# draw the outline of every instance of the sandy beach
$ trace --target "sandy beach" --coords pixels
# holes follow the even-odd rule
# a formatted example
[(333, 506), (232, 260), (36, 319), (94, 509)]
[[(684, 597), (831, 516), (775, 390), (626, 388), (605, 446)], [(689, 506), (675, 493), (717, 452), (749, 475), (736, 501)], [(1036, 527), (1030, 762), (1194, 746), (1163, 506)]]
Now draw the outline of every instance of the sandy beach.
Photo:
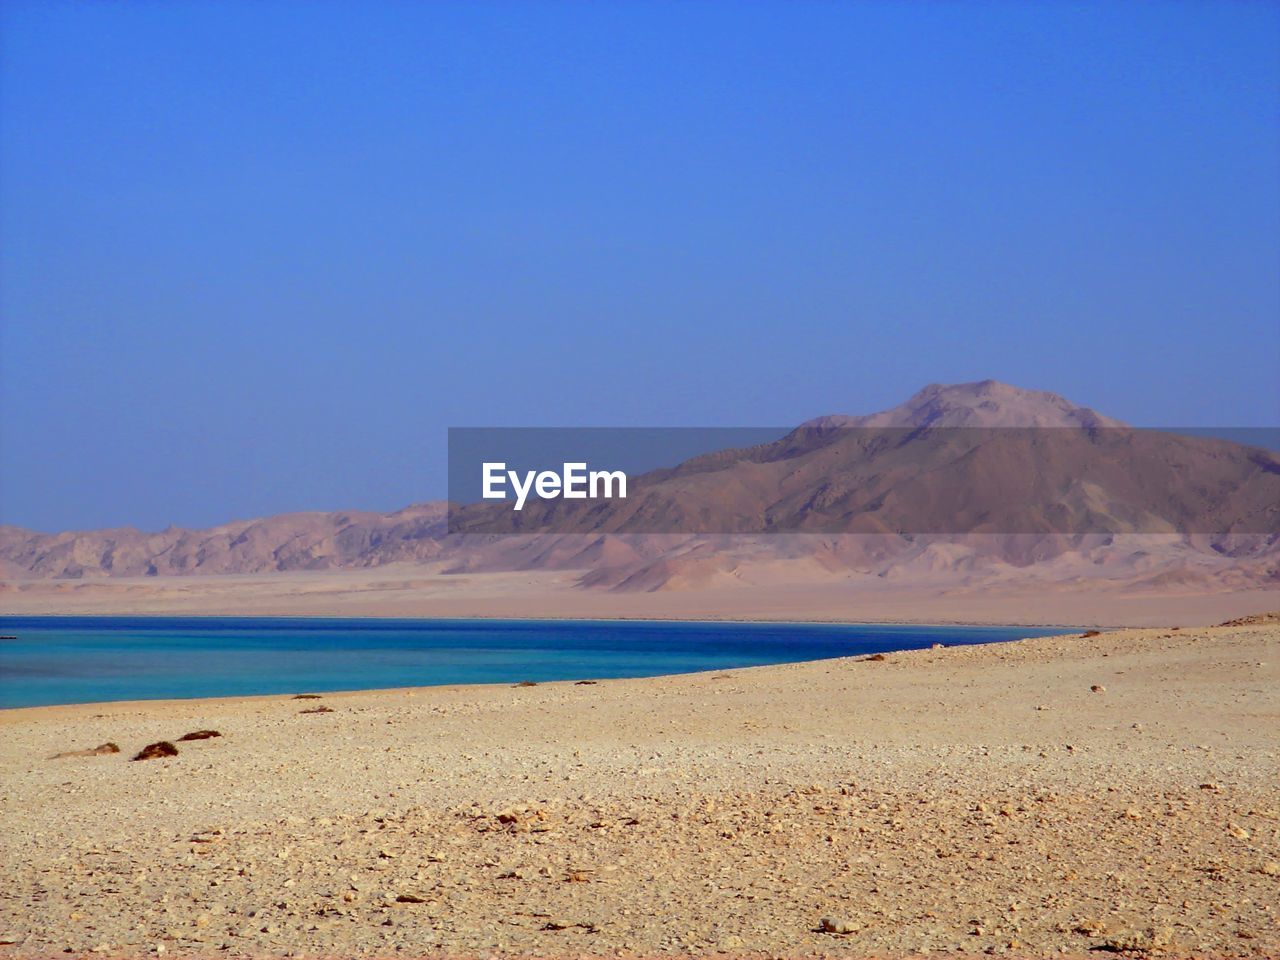
[[(0, 808), (7, 881), (0, 893), (0, 956), (33, 957), (94, 952), (108, 956), (559, 955), (677, 954), (907, 956), (928, 954), (1280, 956), (1280, 622), (1202, 629), (1134, 629), (1105, 633), (654, 679), (421, 689), (348, 694), (55, 707), (0, 711)], [(144, 745), (204, 728), (222, 736), (179, 744), (177, 757), (129, 762)], [(49, 759), (111, 741), (121, 753)]]

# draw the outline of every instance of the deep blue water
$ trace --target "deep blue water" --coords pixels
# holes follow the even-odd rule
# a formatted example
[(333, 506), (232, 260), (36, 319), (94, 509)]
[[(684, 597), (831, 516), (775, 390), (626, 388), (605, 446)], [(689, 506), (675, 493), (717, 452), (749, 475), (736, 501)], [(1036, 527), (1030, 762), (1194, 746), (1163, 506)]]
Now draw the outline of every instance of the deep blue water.
[(1020, 627), (982, 627), (626, 621), (430, 620), (242, 618), (0, 617), (0, 634), (18, 637), (0, 641), (0, 707), (120, 700), (271, 694), (444, 684), (634, 677), (801, 661), (931, 646), (1002, 641), (1063, 631)]

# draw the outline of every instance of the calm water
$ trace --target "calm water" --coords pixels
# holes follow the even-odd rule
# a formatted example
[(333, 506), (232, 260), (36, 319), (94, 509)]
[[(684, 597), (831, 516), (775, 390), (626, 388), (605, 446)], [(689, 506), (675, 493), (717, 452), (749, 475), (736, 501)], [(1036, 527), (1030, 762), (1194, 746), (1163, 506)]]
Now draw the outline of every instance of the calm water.
[(441, 684), (633, 677), (801, 661), (946, 644), (982, 643), (1063, 632), (1021, 627), (951, 627), (864, 625), (561, 621), (305, 619), (0, 617), (0, 634), (18, 637), (0, 641), (0, 707), (117, 700), (268, 694)]

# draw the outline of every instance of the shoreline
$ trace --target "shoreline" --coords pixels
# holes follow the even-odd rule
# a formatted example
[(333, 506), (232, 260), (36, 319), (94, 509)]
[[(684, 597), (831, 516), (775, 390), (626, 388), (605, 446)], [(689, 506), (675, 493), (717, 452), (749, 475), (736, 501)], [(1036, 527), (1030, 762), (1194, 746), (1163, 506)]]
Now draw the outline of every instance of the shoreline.
[[(414, 695), (437, 690), (459, 692), (514, 686), (510, 681), (497, 680), (487, 682), (431, 684), (427, 685), (341, 689), (310, 688), (293, 693), (257, 694), (199, 697), (179, 697), (110, 701), (90, 701), (10, 707), (0, 707), (0, 727), (18, 711), (61, 711), (79, 708), (139, 709), (150, 706), (172, 706), (188, 704), (233, 705), (244, 703), (295, 699), (300, 694), (317, 694), (326, 698), (333, 697), (388, 694)], [(763, 670), (789, 666), (835, 664), (861, 660), (880, 652), (886, 656), (916, 653), (933, 648), (904, 648), (843, 656), (734, 667), (712, 667), (702, 670), (624, 677), (565, 678), (535, 681), (535, 686), (575, 685), (585, 678), (597, 684), (704, 677), (710, 674), (732, 675), (746, 671)], [(1028, 640), (1050, 640), (1078, 638), (1079, 634), (1066, 633), (1027, 638), (1016, 638), (967, 644), (943, 644), (943, 648), (966, 647), (987, 647), (1024, 642)]]
[[(1024, 622), (1010, 623), (997, 620), (967, 620), (851, 619), (837, 618), (793, 619), (758, 617), (710, 616), (699, 617), (679, 616), (557, 616), (553, 615), (503, 616), (470, 615), (466, 616), (407, 616), (371, 613), (352, 616), (340, 616), (324, 614), (264, 614), (242, 615), (228, 614), (140, 613), (136, 614), (28, 613), (16, 614), (0, 611), (0, 621), (29, 619), (156, 620), (260, 620), (273, 621), (296, 620), (434, 622), (462, 622), (533, 623), (556, 622), (585, 623), (663, 623), (768, 625), (898, 626), (961, 628), (997, 627), (1043, 629), (1076, 629), (1073, 624), (1056, 622)], [(1100, 629), (1126, 629), (1126, 624), (1109, 624)], [(1092, 623), (1087, 629), (1098, 629)]]
[[(295, 699), (300, 692), (334, 697), (394, 693), (410, 695), (433, 690), (464, 690), (513, 686), (507, 679), (484, 682), (431, 684), (425, 685), (340, 689), (310, 688), (289, 693), (278, 693), (151, 698), (127, 700), (83, 701), (26, 706), (0, 707), (0, 727), (18, 711), (67, 710), (78, 708), (138, 709), (150, 705), (173, 705), (199, 703), (230, 705), (242, 702)], [(855, 661), (879, 653), (886, 655), (907, 654), (931, 648), (897, 648), (842, 656), (733, 667), (710, 667), (700, 670), (621, 677), (568, 677), (536, 681), (535, 686), (573, 685), (586, 678), (600, 684), (621, 681), (665, 680), (791, 666)], [(959, 644), (943, 644), (943, 647), (982, 647), (1022, 642), (1026, 640), (1067, 638), (1080, 635), (1079, 631), (1028, 638), (1024, 637)], [(1001, 626), (1015, 629), (1024, 625), (949, 624), (867, 624), (850, 623), (833, 625), (860, 626), (937, 626), (946, 629), (973, 627)], [(309, 618), (284, 618), (182, 617), (169, 619), (194, 620), (280, 620)], [(673, 622), (700, 623), (777, 624), (772, 621), (700, 621), (682, 620)], [(510, 619), (499, 622), (524, 623), (547, 622), (539, 617), (520, 620)], [(799, 621), (791, 623), (797, 626), (824, 625)], [(93, 617), (97, 620), (146, 618)], [(649, 622), (658, 624), (674, 621), (652, 620), (628, 622)], [(616, 622), (579, 619), (568, 622)], [(336, 620), (373, 618), (310, 618)]]

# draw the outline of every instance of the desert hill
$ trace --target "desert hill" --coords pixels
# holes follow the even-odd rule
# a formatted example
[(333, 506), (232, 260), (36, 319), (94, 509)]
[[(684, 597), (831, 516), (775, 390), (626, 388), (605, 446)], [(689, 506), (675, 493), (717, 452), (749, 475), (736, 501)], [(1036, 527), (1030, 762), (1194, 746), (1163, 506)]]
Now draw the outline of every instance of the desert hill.
[(204, 530), (191, 530), (174, 527), (153, 534), (130, 528), (41, 534), (10, 526), (0, 527), (0, 559), (9, 571), (37, 577), (154, 576), (193, 574), (240, 574), (327, 569), (381, 562), (430, 560), (437, 555), (446, 512), (444, 503), (425, 503), (388, 514), (356, 511), (291, 513), (253, 520), (232, 522)]
[[(866, 416), (828, 416), (809, 421), (771, 445), (706, 455), (638, 479), (637, 494), (613, 509), (557, 519), (553, 532), (516, 536), (448, 533), (445, 503), (422, 503), (388, 514), (355, 511), (287, 514), (200, 530), (170, 529), (156, 533), (122, 529), (47, 534), (0, 527), (0, 574), (11, 580), (266, 574), (408, 565), (441, 574), (534, 570), (578, 571), (580, 588), (617, 591), (696, 590), (708, 587), (857, 582), (922, 583), (960, 589), (1032, 579), (1045, 584), (1097, 579), (1168, 592), (1249, 589), (1280, 584), (1280, 538), (1273, 532), (1280, 495), (1280, 457), (1226, 441), (1123, 430), (1123, 424), (1056, 395), (987, 382), (928, 386), (898, 407)], [(1048, 499), (1088, 465), (1100, 480), (1088, 494), (1056, 503), (1057, 517), (1008, 512), (1037, 484)], [(646, 511), (668, 523), (673, 511), (686, 511), (725, 533), (632, 533)], [(1072, 427), (1047, 458), (1006, 438), (1028, 436), (1008, 427)], [(1179, 533), (1177, 523), (1190, 512), (1221, 533)], [(920, 521), (922, 505), (937, 534), (902, 533), (904, 518)], [(735, 533), (734, 519), (744, 517), (781, 534)], [(1129, 446), (1117, 452), (1087, 438), (1113, 434)], [(535, 523), (546, 504), (530, 504), (528, 521)], [(1002, 512), (1003, 525), (983, 527), (983, 519)], [(970, 524), (956, 533), (946, 529), (958, 516)], [(893, 443), (869, 442), (883, 428)]]
[[(626, 500), (533, 500), (517, 513), (508, 504), (480, 503), (454, 510), (449, 527), (455, 532), (650, 533), (1004, 534), (1273, 533), (1280, 530), (1280, 455), (1220, 439), (1128, 428), (1051, 395), (1027, 394), (993, 382), (956, 388), (928, 387), (902, 410), (867, 418), (826, 418), (803, 425), (774, 442), (698, 456), (677, 466), (634, 477)], [(1030, 427), (1010, 426), (1020, 420), (1032, 422)]]

